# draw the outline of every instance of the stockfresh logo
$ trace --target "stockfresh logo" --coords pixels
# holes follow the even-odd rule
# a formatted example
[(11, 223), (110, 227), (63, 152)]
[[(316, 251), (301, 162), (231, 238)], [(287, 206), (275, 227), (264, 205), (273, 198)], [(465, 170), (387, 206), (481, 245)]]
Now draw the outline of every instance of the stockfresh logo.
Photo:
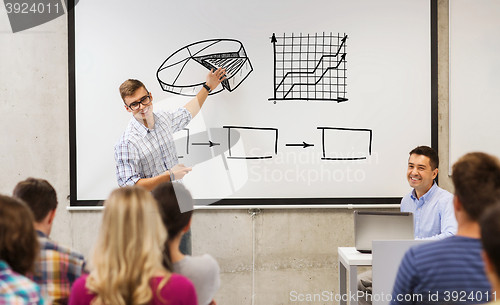
[(63, 0), (65, 1), (55, 0), (36, 1), (14, 0), (3, 0), (13, 33), (15, 33), (35, 27), (50, 21), (63, 15), (68, 11), (74, 8), (74, 7), (79, 1), (77, 0), (73, 1)]

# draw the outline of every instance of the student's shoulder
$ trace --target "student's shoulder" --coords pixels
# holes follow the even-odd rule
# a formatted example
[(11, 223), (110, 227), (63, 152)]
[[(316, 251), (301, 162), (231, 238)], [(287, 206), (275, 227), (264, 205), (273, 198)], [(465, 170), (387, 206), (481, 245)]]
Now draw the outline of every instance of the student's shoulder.
[(214, 257), (207, 253), (198, 257), (201, 262), (213, 267), (219, 269), (219, 266), (217, 261)]
[(436, 195), (441, 199), (449, 200), (454, 198), (453, 197), (454, 195), (448, 191), (438, 186), (436, 186)]
[(71, 286), (71, 291), (70, 296), (69, 305), (76, 304), (91, 304), (92, 301), (95, 296), (95, 294), (87, 289), (86, 287), (86, 283), (88, 276), (89, 275), (85, 274), (76, 279), (75, 281)]
[[(183, 275), (176, 273), (171, 273), (165, 285), (162, 290), (173, 291), (187, 291), (194, 290), (194, 286), (191, 280), (187, 277)], [(153, 282), (156, 287), (158, 285), (162, 282), (164, 278), (162, 277), (155, 277)]]
[(186, 256), (185, 259), (185, 264), (189, 266), (193, 269), (202, 270), (212, 270), (216, 269), (219, 270), (219, 266), (217, 261), (216, 261), (214, 257), (209, 254), (204, 254), (200, 256)]
[(72, 286), (72, 289), (77, 290), (85, 289), (86, 281), (88, 277), (88, 274), (84, 274), (77, 279), (76, 279)]
[(410, 254), (415, 261), (423, 260), (427, 260), (428, 257), (432, 258), (437, 259), (441, 257), (448, 258), (450, 253), (459, 253), (463, 251), (467, 251), (467, 248), (471, 247), (474, 248), (477, 241), (474, 239), (465, 238), (460, 236), (451, 236), (440, 240), (432, 241), (422, 244), (411, 247), (408, 252), (412, 252)]
[(40, 237), (39, 238), (40, 246), (42, 251), (46, 250), (47, 251), (51, 250), (54, 251), (58, 252), (67, 256), (72, 259), (83, 260), (84, 260), (84, 255), (79, 252), (68, 246), (57, 242), (48, 238)]
[(161, 283), (165, 280), (164, 276), (153, 277), (151, 283), (151, 287), (155, 292), (159, 288), (161, 298), (157, 298), (155, 293), (152, 302), (149, 304), (165, 304), (165, 300), (170, 304), (197, 304), (196, 291), (192, 282), (186, 277), (175, 273), (173, 273), (168, 276), (168, 280), (164, 285), (160, 287)]
[(196, 261), (202, 263), (213, 263), (217, 264), (217, 262), (213, 256), (207, 253), (199, 256), (186, 256), (189, 257), (191, 260)]

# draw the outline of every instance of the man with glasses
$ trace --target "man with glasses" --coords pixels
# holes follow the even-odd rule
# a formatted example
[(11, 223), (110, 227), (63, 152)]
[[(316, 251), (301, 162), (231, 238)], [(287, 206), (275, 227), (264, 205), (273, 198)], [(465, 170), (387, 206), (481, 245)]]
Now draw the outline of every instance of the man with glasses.
[[(139, 80), (130, 79), (125, 81), (119, 88), (120, 93), (125, 105), (125, 109), (133, 115), (125, 131), (115, 146), (114, 153), (116, 164), (116, 170), (117, 180), (120, 187), (131, 185), (139, 185), (151, 191), (162, 182), (171, 181), (183, 178), (192, 168), (179, 163), (173, 137), (173, 133), (181, 130), (197, 115), (204, 103), (209, 93), (213, 90), (226, 78), (224, 69), (220, 68), (214, 72), (212, 69), (207, 75), (205, 84), (195, 97), (183, 107), (175, 111), (163, 111), (153, 112), (153, 96)], [(189, 230), (183, 237), (181, 241), (180, 250), (184, 255), (191, 255), (191, 231)]]
[(151, 191), (162, 182), (171, 181), (183, 178), (192, 168), (179, 164), (172, 133), (182, 130), (199, 112), (209, 93), (217, 87), (225, 77), (225, 69), (220, 68), (214, 72), (210, 71), (203, 87), (194, 98), (183, 107), (175, 111), (163, 111), (153, 112), (153, 97), (142, 82), (132, 79), (125, 81), (119, 88), (125, 109), (133, 115), (125, 131), (115, 146), (114, 152), (116, 164), (116, 170), (117, 180), (120, 187), (131, 185), (139, 185)]

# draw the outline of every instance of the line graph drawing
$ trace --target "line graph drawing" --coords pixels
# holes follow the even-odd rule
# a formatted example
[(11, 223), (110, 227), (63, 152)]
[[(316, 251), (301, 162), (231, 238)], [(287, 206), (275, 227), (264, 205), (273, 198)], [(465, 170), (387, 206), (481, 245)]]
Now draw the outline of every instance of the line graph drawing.
[(211, 92), (210, 95), (218, 93), (224, 90), (233, 91), (244, 81), (253, 70), (252, 66), (243, 45), (240, 41), (232, 39), (213, 39), (193, 43), (178, 50), (168, 57), (157, 70), (157, 79), (162, 89), (168, 92), (180, 95), (189, 96), (195, 96), (202, 87), (204, 83), (204, 78), (207, 70), (222, 68), (226, 68), (226, 79), (221, 82), (222, 86)]
[(325, 34), (324, 31), (321, 35), (315, 34), (300, 35), (296, 36), (294, 34), (277, 37), (274, 32), (270, 40), (273, 45), (274, 59), (274, 97), (267, 99), (271, 101), (298, 100), (317, 100), (343, 102), (349, 101), (346, 97), (346, 70), (346, 48), (348, 36), (344, 33), (343, 35)]

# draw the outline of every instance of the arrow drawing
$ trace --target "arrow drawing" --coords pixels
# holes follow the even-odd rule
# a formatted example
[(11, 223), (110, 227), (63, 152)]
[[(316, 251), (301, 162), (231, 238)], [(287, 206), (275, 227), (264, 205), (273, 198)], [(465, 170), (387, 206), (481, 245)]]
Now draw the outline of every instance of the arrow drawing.
[(309, 144), (305, 142), (302, 143), (304, 144), (287, 144), (284, 146), (301, 146), (304, 148), (310, 147), (315, 145), (313, 144)]
[(209, 140), (208, 143), (192, 143), (192, 145), (205, 145), (211, 147), (218, 145), (220, 145), (220, 143), (215, 143)]

